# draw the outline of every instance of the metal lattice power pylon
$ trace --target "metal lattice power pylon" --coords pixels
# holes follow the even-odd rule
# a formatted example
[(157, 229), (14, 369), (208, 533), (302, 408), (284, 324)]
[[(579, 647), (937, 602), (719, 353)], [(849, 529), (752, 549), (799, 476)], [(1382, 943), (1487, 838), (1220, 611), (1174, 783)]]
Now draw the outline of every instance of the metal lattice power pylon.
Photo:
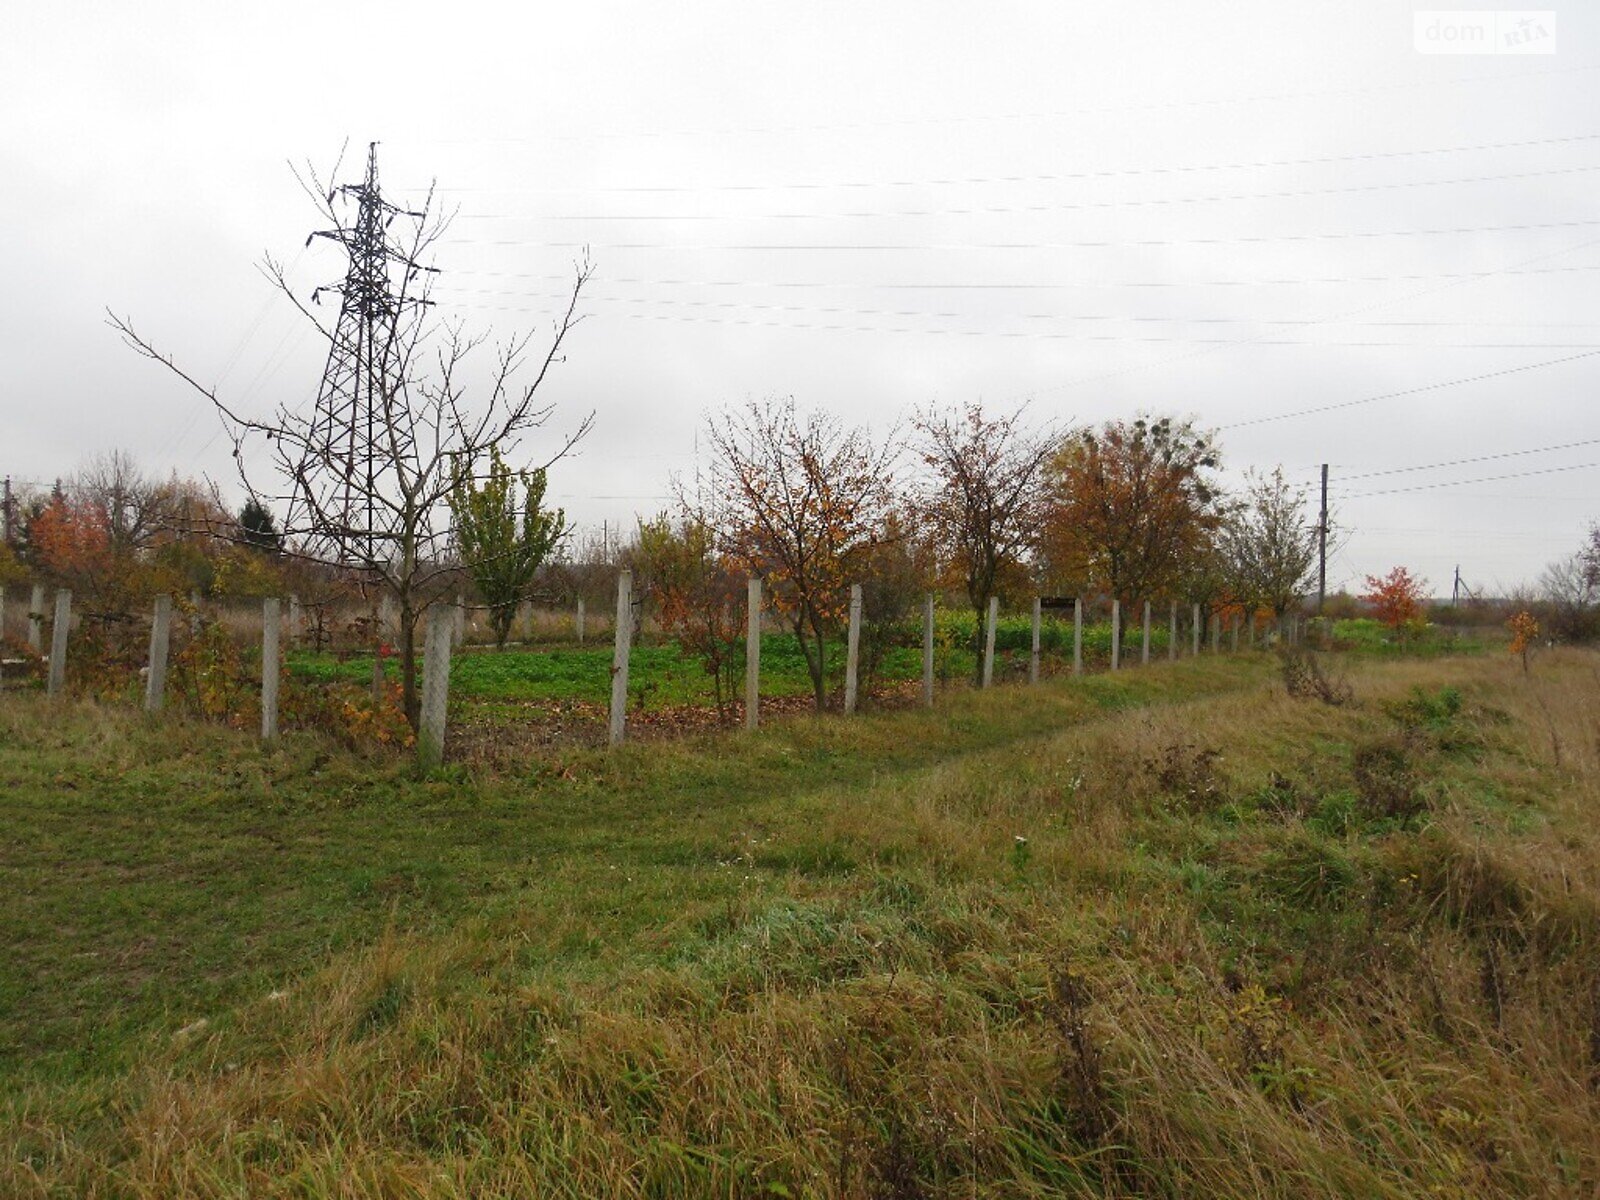
[[(319, 237), (340, 243), (349, 261), (343, 281), (313, 291), (313, 303), (324, 293), (340, 295), (341, 305), (316, 403), (309, 449), (322, 471), (307, 472), (301, 483), (325, 479), (309, 502), (321, 510), (323, 528), (330, 530), (339, 560), (370, 565), (386, 552), (381, 509), (385, 478), (413, 454), (410, 420), (404, 419), (407, 361), (414, 324), (429, 301), (413, 287), (422, 273), (434, 270), (421, 266), (389, 232), (397, 217), (423, 221), (426, 214), (405, 210), (384, 200), (379, 189), (376, 143), (371, 143), (363, 182), (336, 186), (326, 199), (338, 227), (313, 233), (306, 244)], [(335, 202), (340, 198), (356, 207), (354, 223), (339, 222)]]

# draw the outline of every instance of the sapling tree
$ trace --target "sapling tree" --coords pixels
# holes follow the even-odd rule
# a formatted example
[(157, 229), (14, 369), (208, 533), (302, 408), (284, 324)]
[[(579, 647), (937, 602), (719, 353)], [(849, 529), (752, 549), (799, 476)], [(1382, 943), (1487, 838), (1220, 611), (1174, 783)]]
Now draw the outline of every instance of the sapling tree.
[(569, 532), (562, 509), (549, 510), (542, 505), (548, 481), (545, 470), (515, 472), (506, 464), (497, 447), (490, 446), (487, 470), (477, 478), (470, 462), (458, 461), (455, 466), (455, 485), (448, 496), (457, 550), (490, 614), (498, 648), (504, 649), (519, 603), (528, 596), (540, 567)]
[(641, 521), (632, 555), (636, 577), (647, 582), (649, 599), (660, 622), (700, 663), (713, 684), (714, 701), (720, 715), (732, 694), (734, 673), (744, 665), (742, 640), (745, 630), (746, 581), (718, 546), (716, 529), (704, 514), (686, 507), (676, 518), (664, 513), (649, 521)]
[(773, 606), (794, 631), (807, 664), (818, 712), (826, 702), (824, 642), (844, 616), (852, 577), (882, 527), (891, 495), (897, 446), (893, 436), (877, 443), (865, 429), (847, 426), (833, 417), (817, 413), (801, 415), (792, 400), (757, 402), (708, 421), (709, 438), (715, 455), (719, 530), (731, 556), (745, 572), (765, 578)]
[(1221, 528), (1220, 540), (1231, 590), (1248, 605), (1268, 607), (1280, 621), (1304, 590), (1317, 560), (1318, 526), (1310, 514), (1306, 491), (1290, 486), (1279, 467), (1267, 476), (1247, 472), (1245, 493), (1238, 504), (1231, 506)]
[(1372, 609), (1378, 620), (1395, 632), (1404, 645), (1408, 634), (1422, 623), (1422, 605), (1426, 580), (1411, 575), (1404, 566), (1396, 566), (1385, 576), (1365, 576), (1367, 591), (1362, 598)]
[(930, 410), (916, 418), (914, 449), (931, 474), (917, 507), (937, 532), (953, 575), (959, 579), (975, 617), (974, 653), (976, 678), (982, 677), (983, 616), (1002, 576), (1021, 567), (1037, 542), (1046, 509), (1042, 485), (1045, 468), (1056, 448), (1055, 441), (1024, 426), (1021, 411), (995, 416), (987, 415), (979, 404), (968, 404), (959, 414)]

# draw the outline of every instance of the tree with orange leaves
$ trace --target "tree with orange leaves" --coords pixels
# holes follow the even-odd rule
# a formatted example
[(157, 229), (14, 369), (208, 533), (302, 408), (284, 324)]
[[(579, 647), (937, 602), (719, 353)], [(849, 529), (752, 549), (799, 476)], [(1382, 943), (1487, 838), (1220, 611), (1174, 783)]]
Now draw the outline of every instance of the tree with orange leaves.
[(1176, 588), (1195, 560), (1209, 551), (1223, 517), (1220, 488), (1212, 477), (1221, 459), (1212, 434), (1196, 430), (1192, 423), (1165, 418), (1109, 421), (1097, 430), (1084, 430), (1066, 439), (1049, 465), (1050, 510), (1042, 536), (1046, 573), (1059, 583), (1102, 588), (1126, 603)]
[(807, 664), (818, 712), (826, 702), (824, 642), (846, 613), (848, 586), (880, 530), (890, 503), (896, 447), (893, 437), (876, 444), (865, 429), (845, 426), (834, 417), (815, 412), (802, 415), (792, 400), (756, 402), (708, 421), (708, 435), (716, 457), (715, 484), (720, 540), (740, 569), (765, 578), (772, 605), (794, 631)]
[(1368, 590), (1361, 599), (1370, 606), (1378, 620), (1396, 632), (1403, 644), (1408, 632), (1422, 621), (1422, 603), (1426, 580), (1411, 575), (1404, 566), (1396, 566), (1385, 576), (1365, 576), (1365, 583)]
[(110, 528), (105, 510), (92, 502), (73, 499), (58, 493), (28, 525), (28, 538), (35, 565), (73, 589), (82, 590), (106, 567), (110, 548)]
[(697, 656), (713, 684), (715, 704), (720, 715), (733, 689), (733, 672), (743, 665), (741, 638), (745, 629), (746, 583), (717, 548), (715, 531), (704, 515), (685, 509), (675, 520), (664, 512), (652, 520), (639, 522), (637, 541), (631, 554), (636, 574), (644, 583), (661, 625), (676, 637), (682, 646)]
[(1513, 637), (1508, 650), (1513, 654), (1520, 656), (1525, 675), (1529, 673), (1529, 654), (1540, 632), (1539, 622), (1530, 612), (1523, 610), (1511, 617), (1506, 624)]

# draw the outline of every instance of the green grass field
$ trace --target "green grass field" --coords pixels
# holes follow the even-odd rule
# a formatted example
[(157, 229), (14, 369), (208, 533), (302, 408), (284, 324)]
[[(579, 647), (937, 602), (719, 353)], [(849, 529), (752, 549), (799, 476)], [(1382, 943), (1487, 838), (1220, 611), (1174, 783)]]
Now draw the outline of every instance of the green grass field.
[[(610, 644), (511, 645), (504, 652), (476, 645), (453, 657), (450, 687), (458, 705), (475, 716), (506, 716), (516, 712), (506, 705), (573, 700), (598, 705), (609, 702), (612, 655)], [(636, 645), (630, 660), (630, 688), (634, 710), (708, 705), (713, 701), (714, 687), (701, 662), (672, 642)], [(1441, 654), (1482, 652), (1485, 641), (1433, 627), (1404, 646), (1376, 620), (1359, 619), (1334, 622), (1333, 637), (1341, 651), (1359, 655), (1425, 657)], [(804, 658), (792, 633), (766, 633), (762, 640), (762, 694), (773, 699), (811, 695), (811, 686)], [(936, 624), (936, 676), (942, 682), (970, 680), (977, 660), (971, 648), (975, 623), (972, 613), (941, 609)], [(290, 670), (305, 681), (334, 680), (364, 684), (372, 679), (372, 656), (301, 653), (291, 655)], [(1024, 616), (1004, 616), (997, 626), (997, 678), (1017, 678), (1026, 673), (1031, 644), (1031, 620)], [(920, 628), (907, 627), (898, 633), (880, 668), (877, 682), (890, 687), (921, 678)], [(1046, 675), (1071, 669), (1073, 625), (1052, 615), (1042, 623), (1041, 644)], [(1109, 623), (1089, 623), (1084, 629), (1083, 648), (1087, 667), (1100, 670), (1109, 662), (1112, 633)], [(831, 691), (842, 689), (845, 656), (842, 640), (827, 644), (827, 676)], [(1168, 628), (1163, 618), (1152, 624), (1151, 653), (1158, 661), (1168, 654)], [(1124, 655), (1130, 664), (1139, 659), (1143, 632), (1136, 623), (1124, 631)], [(743, 686), (743, 652), (733, 666), (734, 694)], [(1180, 631), (1179, 650), (1186, 654), (1191, 645), (1186, 630)], [(398, 676), (395, 664), (386, 666), (390, 679)]]
[(0, 1194), (8, 1196), (1591, 1196), (1600, 1185), (1600, 751), (1596, 657), (1574, 651), (1539, 657), (1529, 678), (1505, 658), (1345, 659), (1357, 701), (1338, 707), (1285, 697), (1270, 656), (1206, 658), (1120, 674), (948, 695), (936, 711), (780, 721), (756, 735), (713, 734), (607, 751), (562, 746), (499, 768), (460, 763), (421, 778), (403, 761), (353, 756), (308, 733), (266, 751), (241, 732), (27, 693), (0, 694), (0, 852), (8, 894), (0, 988)]

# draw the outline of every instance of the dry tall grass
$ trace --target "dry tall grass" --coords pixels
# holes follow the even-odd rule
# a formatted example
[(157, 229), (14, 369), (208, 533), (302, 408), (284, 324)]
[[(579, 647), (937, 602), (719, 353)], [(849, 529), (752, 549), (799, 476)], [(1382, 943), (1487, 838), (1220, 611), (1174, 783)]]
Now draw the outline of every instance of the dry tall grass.
[[(32, 1089), (12, 1102), (0, 1190), (15, 1196), (1349, 1196), (1596, 1196), (1600, 1191), (1600, 681), (1592, 654), (1545, 655), (1528, 679), (1509, 661), (1391, 663), (1356, 671), (1354, 706), (1288, 700), (1277, 682), (1156, 708), (1132, 708), (1019, 745), (880, 776), (870, 786), (817, 784), (779, 803), (699, 804), (692, 791), (693, 747), (651, 748), (680, 759), (675, 802), (636, 797), (640, 818), (661, 828), (662, 860), (616, 864), (679, 907), (615, 942), (596, 939), (611, 897), (583, 851), (538, 865), (543, 882), (523, 903), (438, 937), (395, 936), (157, 1049), (131, 1078)], [(804, 723), (729, 753), (808, 755)], [(946, 720), (973, 720), (986, 698), (973, 696)]]

